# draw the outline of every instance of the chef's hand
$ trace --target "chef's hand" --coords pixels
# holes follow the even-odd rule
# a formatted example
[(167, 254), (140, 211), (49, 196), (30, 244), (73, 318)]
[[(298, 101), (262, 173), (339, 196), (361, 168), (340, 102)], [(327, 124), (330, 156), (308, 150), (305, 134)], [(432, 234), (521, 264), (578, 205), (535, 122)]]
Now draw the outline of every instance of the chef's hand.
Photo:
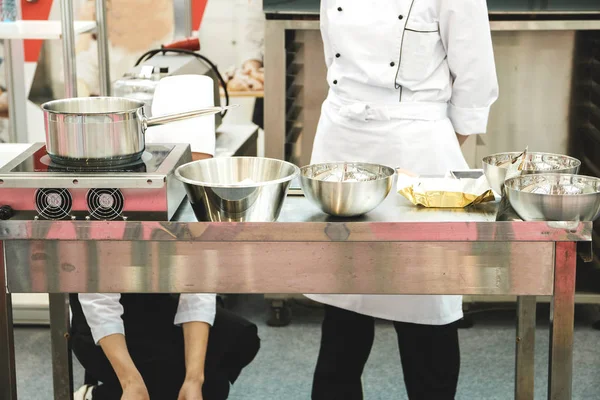
[(186, 374), (184, 382), (181, 388), (178, 400), (202, 400), (202, 388), (204, 381), (204, 370), (210, 326), (207, 322), (192, 321), (182, 324), (184, 337), (185, 351), (185, 360)]
[(123, 392), (121, 400), (150, 400), (149, 393), (142, 379), (136, 380), (130, 383), (123, 385)]
[(136, 367), (129, 353), (126, 343), (125, 338), (123, 334), (111, 334), (100, 339), (98, 343), (101, 347), (104, 353), (108, 359), (115, 372), (123, 390), (123, 394), (120, 400), (149, 400), (149, 394), (143, 379)]
[(180, 391), (179, 395), (178, 400), (203, 400), (202, 393), (202, 381), (186, 379), (183, 384)]
[(460, 146), (462, 146), (468, 138), (469, 136), (462, 135), (458, 133), (456, 133), (457, 138)]

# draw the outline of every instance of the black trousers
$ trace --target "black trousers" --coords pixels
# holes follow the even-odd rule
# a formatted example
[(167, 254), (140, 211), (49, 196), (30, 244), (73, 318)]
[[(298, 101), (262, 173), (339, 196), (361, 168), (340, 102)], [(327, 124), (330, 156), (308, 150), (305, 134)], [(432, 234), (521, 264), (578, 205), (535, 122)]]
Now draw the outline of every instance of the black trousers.
[[(218, 307), (214, 324), (210, 331), (205, 364), (205, 382), (203, 388), (203, 400), (227, 400), (231, 384), (236, 380), (242, 369), (252, 361), (259, 350), (260, 342), (255, 325), (223, 309)], [(185, 357), (182, 329), (173, 329), (171, 337), (163, 336), (159, 342), (157, 338), (133, 337), (127, 334), (126, 338), (132, 358), (143, 378), (152, 400), (176, 400), (185, 376)], [(94, 400), (120, 400), (122, 393), (121, 386), (113, 369), (100, 347), (95, 345), (90, 335), (74, 333), (71, 340), (73, 351), (89, 377), (102, 382), (94, 391), (93, 396)]]
[[(314, 376), (312, 395), (313, 400), (363, 400), (361, 377), (374, 340), (374, 318), (331, 306), (325, 306), (325, 316), (322, 326), (322, 335), (320, 351)], [(410, 400), (454, 400), (459, 375), (460, 357), (457, 324), (440, 326), (422, 325), (398, 322), (393, 322), (397, 335), (405, 384)]]

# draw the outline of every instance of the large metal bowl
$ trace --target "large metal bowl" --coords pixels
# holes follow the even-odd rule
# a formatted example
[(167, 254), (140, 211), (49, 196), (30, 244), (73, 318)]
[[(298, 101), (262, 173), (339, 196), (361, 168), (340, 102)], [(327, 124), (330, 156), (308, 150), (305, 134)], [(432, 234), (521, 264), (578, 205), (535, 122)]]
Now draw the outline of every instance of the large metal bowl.
[(600, 217), (600, 178), (566, 174), (536, 174), (534, 175), (523, 175), (505, 181), (506, 194), (512, 207), (523, 220), (530, 221), (593, 221)]
[[(526, 159), (527, 159), (522, 175), (545, 173), (577, 174), (582, 163), (576, 158), (556, 154), (539, 152), (527, 153)], [(483, 169), (489, 184), (496, 193), (501, 194), (506, 175), (508, 168), (507, 166), (500, 166), (497, 164), (503, 164), (520, 155), (520, 152), (505, 152), (491, 155), (483, 158)]]
[(307, 198), (324, 212), (337, 217), (353, 217), (363, 215), (375, 209), (387, 196), (392, 189), (395, 172), (393, 168), (375, 164), (359, 163), (327, 163), (310, 165), (302, 168), (300, 172), (300, 178), (303, 191)]
[(273, 159), (250, 157), (225, 157), (196, 161), (183, 165), (176, 169), (175, 176), (183, 183), (196, 217), (200, 221), (259, 222), (272, 222), (277, 220), (288, 191), (291, 182), (299, 173), (299, 168), (290, 163)]

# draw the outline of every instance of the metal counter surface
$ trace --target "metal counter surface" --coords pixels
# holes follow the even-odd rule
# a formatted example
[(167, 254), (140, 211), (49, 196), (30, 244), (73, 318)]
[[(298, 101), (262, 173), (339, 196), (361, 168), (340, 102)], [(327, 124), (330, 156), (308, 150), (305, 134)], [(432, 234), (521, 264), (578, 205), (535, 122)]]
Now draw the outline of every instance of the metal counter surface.
[[(490, 203), (464, 209), (429, 209), (422, 207), (416, 207), (400, 195), (392, 191), (383, 203), (371, 212), (361, 217), (349, 218), (338, 218), (330, 216), (324, 213), (303, 196), (299, 195), (290, 195), (286, 200), (277, 223), (306, 222), (341, 222), (345, 223), (354, 222), (467, 222), (494, 222), (499, 203)], [(197, 221), (188, 202), (184, 201), (174, 217), (173, 221), (190, 222)]]
[(461, 210), (432, 210), (413, 206), (398, 194), (392, 193), (379, 208), (359, 219), (343, 220), (326, 216), (304, 197), (288, 197), (277, 223), (229, 223), (197, 222), (187, 202), (183, 203), (172, 222), (142, 221), (0, 221), (0, 240), (4, 240), (8, 287), (12, 293), (104, 292), (309, 293), (386, 294), (466, 294), (553, 295), (555, 246), (557, 242), (591, 241), (592, 224), (585, 223), (494, 222), (497, 205), (493, 203)]
[(18, 220), (0, 221), (0, 240), (4, 240), (11, 249), (17, 240), (32, 241), (88, 241), (223, 242), (297, 242), (429, 242), (433, 241), (468, 242), (562, 242), (591, 241), (592, 222), (495, 222), (498, 203), (491, 203), (463, 209), (429, 209), (412, 205), (398, 194), (392, 193), (377, 209), (362, 217), (349, 219), (337, 218), (326, 215), (302, 196), (289, 196), (285, 202), (277, 222), (197, 222), (187, 201), (182, 202), (172, 221), (74, 221)]

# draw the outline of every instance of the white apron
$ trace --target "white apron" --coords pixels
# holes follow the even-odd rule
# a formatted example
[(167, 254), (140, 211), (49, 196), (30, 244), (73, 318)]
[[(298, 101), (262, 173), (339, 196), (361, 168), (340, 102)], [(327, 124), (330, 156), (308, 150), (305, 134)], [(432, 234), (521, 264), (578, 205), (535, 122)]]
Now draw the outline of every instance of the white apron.
[[(466, 135), (485, 133), (490, 106), (497, 98), (498, 90), (486, 1), (479, 0), (321, 0), (320, 20), (330, 92), (323, 106), (313, 148), (312, 163), (345, 161), (370, 162), (411, 170), (419, 174), (440, 175), (451, 169), (467, 169), (455, 132)], [(462, 297), (457, 296), (310, 295), (311, 299), (363, 314), (390, 320), (432, 325), (448, 324), (462, 318)]]
[[(441, 107), (422, 105), (408, 110), (402, 106), (366, 110), (362, 104), (344, 104), (331, 93), (324, 104), (315, 139), (311, 163), (346, 161), (368, 162), (403, 168), (421, 174), (443, 174), (451, 169), (467, 169), (468, 165), (464, 159), (452, 125)], [(350, 295), (308, 295), (312, 300), (383, 319), (433, 325), (441, 325), (450, 323), (462, 318), (462, 296), (430, 296)], [(400, 115), (411, 115), (414, 120), (400, 119)], [(369, 121), (363, 119), (368, 114)], [(391, 196), (399, 195), (392, 191)]]

